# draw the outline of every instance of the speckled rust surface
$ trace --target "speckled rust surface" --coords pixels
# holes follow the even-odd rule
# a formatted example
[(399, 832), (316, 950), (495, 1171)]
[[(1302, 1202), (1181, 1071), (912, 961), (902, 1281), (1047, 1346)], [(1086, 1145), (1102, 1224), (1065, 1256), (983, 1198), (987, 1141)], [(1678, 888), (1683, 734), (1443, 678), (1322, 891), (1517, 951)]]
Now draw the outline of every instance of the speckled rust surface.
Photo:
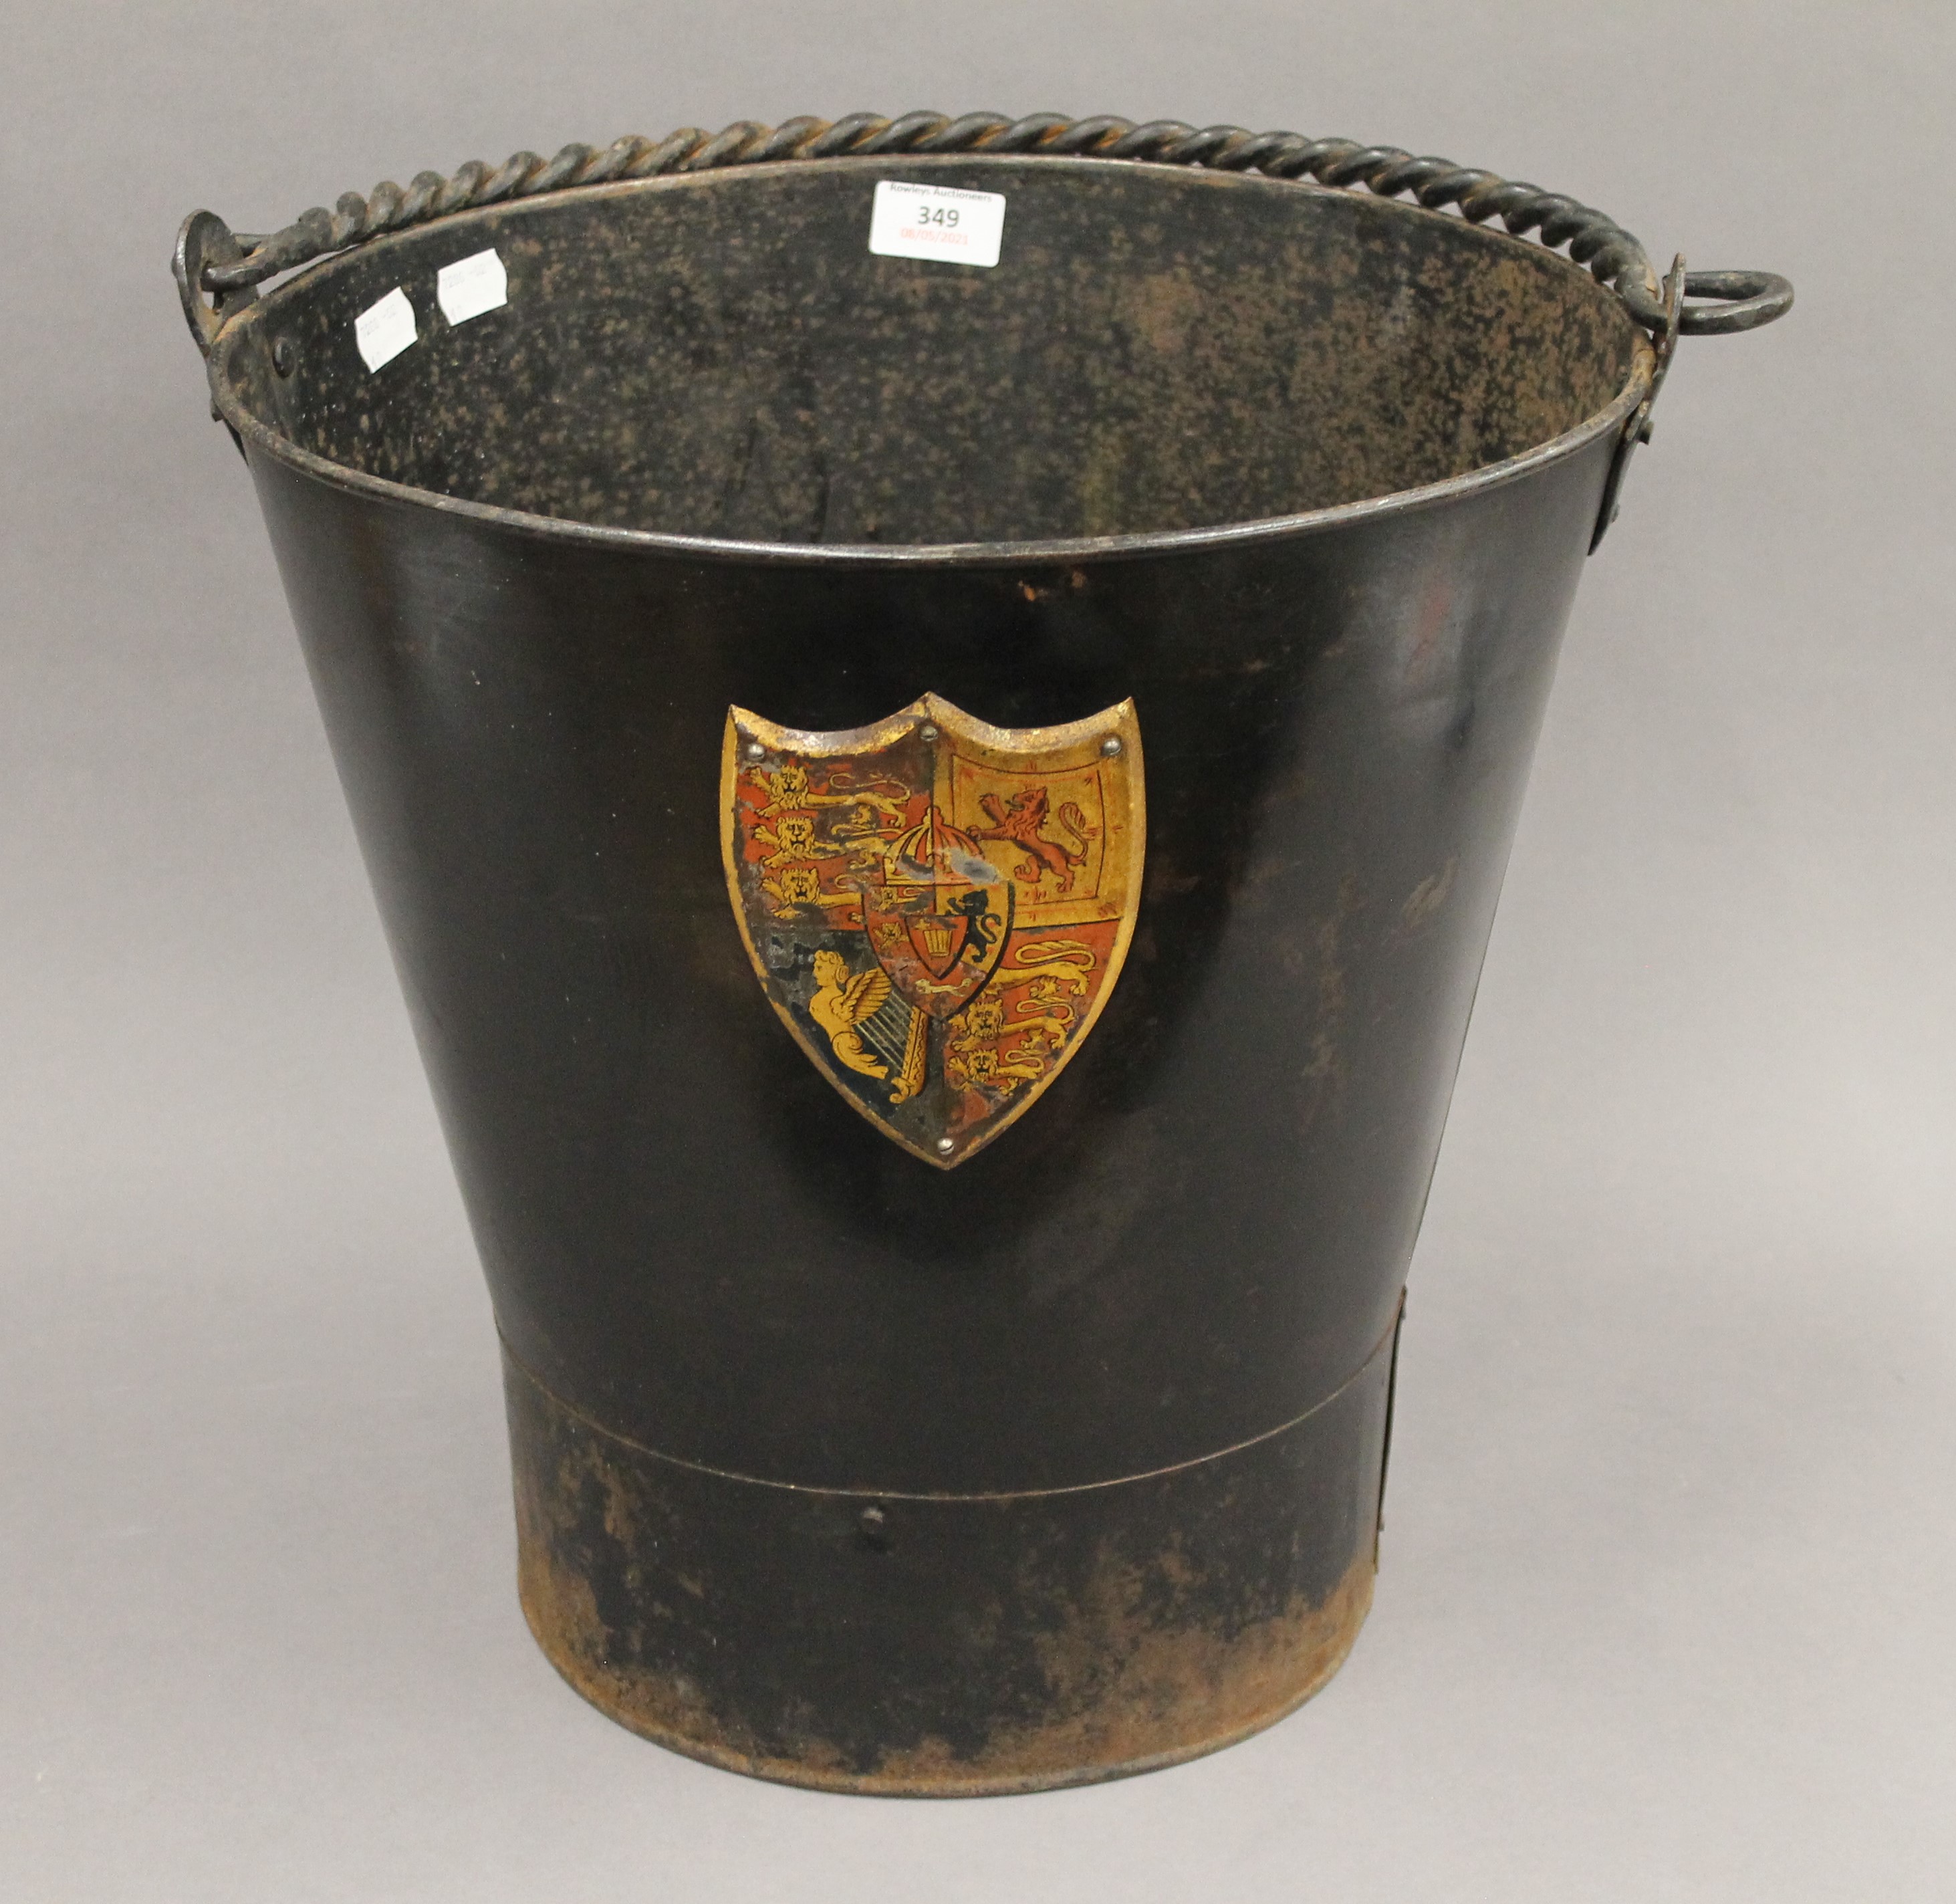
[(1313, 1416), (1254, 1445), (1169, 1473), (1093, 1489), (1022, 1496), (912, 1498), (765, 1486), (670, 1462), (607, 1433), (553, 1398), (511, 1358), (505, 1359), (513, 1440), (522, 1602), (535, 1637), (567, 1681), (610, 1716), (664, 1745), (755, 1776), (869, 1794), (959, 1796), (1027, 1790), (1123, 1776), (1213, 1751), (1279, 1719), (1324, 1685), (1349, 1650), (1371, 1602), (1388, 1344)]
[[(1137, 534), (1283, 515), (1443, 481), (1535, 447), (1605, 407), (1628, 375), (1639, 335), (1616, 299), (1570, 263), (1527, 242), (1396, 203), (1254, 177), (1042, 159), (911, 159), (684, 176), (496, 208), (361, 248), (246, 326), (230, 362), (254, 410), (300, 446), (345, 466), (462, 498), (586, 523), (795, 543), (945, 542)], [(871, 255), (866, 247), (871, 194), (881, 177), (913, 177), (1006, 196), (1005, 253), (992, 270)], [(450, 328), (430, 295), (436, 270), (493, 244), (509, 271), (508, 308)], [(352, 316), (399, 283), (416, 305), (421, 340), (373, 377), (354, 355)], [(276, 343), (292, 374), (267, 368)]]

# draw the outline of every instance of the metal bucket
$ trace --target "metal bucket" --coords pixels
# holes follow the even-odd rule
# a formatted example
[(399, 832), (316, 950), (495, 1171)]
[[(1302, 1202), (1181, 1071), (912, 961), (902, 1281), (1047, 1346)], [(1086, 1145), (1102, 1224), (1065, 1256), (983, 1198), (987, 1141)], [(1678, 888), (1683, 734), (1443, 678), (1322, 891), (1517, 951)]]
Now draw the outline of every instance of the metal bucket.
[(912, 115), (633, 141), (380, 188), (269, 237), (238, 239), (208, 213), (185, 224), (177, 270), (216, 399), (256, 482), (492, 1287), (505, 1352), (525, 1612), (569, 1683), (621, 1722), (683, 1751), (759, 1776), (858, 1792), (965, 1794), (1059, 1786), (1185, 1759), (1270, 1723), (1336, 1671), (1370, 1604), (1402, 1291), (1527, 768), (1570, 598), (1679, 336), (1765, 322), (1791, 295), (1765, 273), (1655, 277), (1633, 238), (1571, 201), (1386, 148), (1156, 124)]

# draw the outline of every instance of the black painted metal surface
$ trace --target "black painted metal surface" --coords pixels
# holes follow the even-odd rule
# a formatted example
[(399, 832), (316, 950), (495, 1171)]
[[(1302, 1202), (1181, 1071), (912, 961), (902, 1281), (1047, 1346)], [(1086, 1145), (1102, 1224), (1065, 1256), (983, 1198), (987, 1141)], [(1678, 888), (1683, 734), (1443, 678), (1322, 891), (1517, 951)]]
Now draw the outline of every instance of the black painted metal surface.
[[(1653, 353), (1620, 302), (1565, 260), (1431, 212), (1264, 179), (1053, 159), (904, 157), (711, 172), (491, 207), (364, 245), (231, 313), (212, 355), (213, 387), (249, 459), (443, 1118), (508, 1349), (527, 1609), (572, 1682), (630, 1725), (743, 1770), (863, 1790), (1002, 1790), (1134, 1770), (1221, 1743), (1288, 1709), (1336, 1666), (1368, 1601), (1391, 1337), (1554, 653), (1618, 444), (1650, 385)], [(859, 728), (932, 693), (1004, 728), (1068, 723), (1132, 698), (1147, 753), (1147, 847), (1133, 947), (1092, 1038), (1018, 1123), (954, 1172), (907, 1155), (845, 1105), (776, 1021), (742, 947), (720, 857), (720, 751), (730, 704), (797, 729)], [(870, 191), (887, 176), (1005, 193), (1006, 251), (989, 273), (867, 254)], [(437, 268), (493, 245), (509, 269), (508, 306), (457, 327), (433, 314)], [(354, 354), (354, 315), (396, 284), (415, 308), (420, 340), (375, 374)]]

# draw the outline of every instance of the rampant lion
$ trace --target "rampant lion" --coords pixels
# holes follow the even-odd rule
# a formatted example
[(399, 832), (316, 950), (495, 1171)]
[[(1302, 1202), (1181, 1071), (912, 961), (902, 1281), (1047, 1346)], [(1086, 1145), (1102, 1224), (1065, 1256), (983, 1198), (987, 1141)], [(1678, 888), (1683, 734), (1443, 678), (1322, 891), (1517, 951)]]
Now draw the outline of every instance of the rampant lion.
[[(1062, 892), (1071, 890), (1077, 868), (1086, 864), (1088, 842), (1096, 835), (1077, 803), (1064, 802), (1056, 816), (1049, 813), (1047, 788), (1039, 787), (1021, 791), (1002, 805), (997, 794), (988, 792), (980, 795), (980, 801), (992, 826), (973, 830), (970, 837), (980, 841), (995, 839), (1006, 841), (1024, 857), (1014, 876), (1025, 884), (1036, 885), (1049, 876), (1059, 879)], [(1053, 837), (1045, 830), (1049, 823), (1071, 833), (1072, 841)]]

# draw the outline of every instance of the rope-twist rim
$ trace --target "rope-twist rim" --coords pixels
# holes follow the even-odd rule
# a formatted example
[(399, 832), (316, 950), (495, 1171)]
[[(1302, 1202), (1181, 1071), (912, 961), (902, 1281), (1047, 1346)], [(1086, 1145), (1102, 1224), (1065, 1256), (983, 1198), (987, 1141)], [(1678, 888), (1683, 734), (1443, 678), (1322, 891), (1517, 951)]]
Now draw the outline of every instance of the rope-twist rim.
[(576, 188), (740, 166), (833, 158), (972, 153), (1068, 156), (1188, 166), (1367, 191), (1387, 198), (1409, 195), (1428, 210), (1456, 209), (1472, 223), (1496, 219), (1516, 236), (1534, 233), (1614, 289), (1639, 324), (1660, 333), (1667, 321), (1658, 277), (1640, 242), (1606, 215), (1566, 196), (1440, 159), (1339, 137), (1311, 139), (1289, 131), (1254, 133), (1229, 125), (1199, 128), (1178, 122), (1039, 113), (1017, 119), (985, 112), (955, 117), (920, 110), (891, 118), (859, 112), (831, 122), (800, 116), (772, 128), (742, 120), (715, 134), (689, 127), (658, 141), (631, 135), (601, 148), (573, 143), (549, 159), (520, 150), (497, 167), (471, 160), (446, 178), (431, 170), (418, 173), (406, 188), (384, 181), (364, 197), (348, 192), (330, 210), (314, 207), (275, 234), (238, 235), (242, 256), (232, 261), (204, 260), (199, 276), (204, 292), (234, 294), (349, 246), (468, 210)]

